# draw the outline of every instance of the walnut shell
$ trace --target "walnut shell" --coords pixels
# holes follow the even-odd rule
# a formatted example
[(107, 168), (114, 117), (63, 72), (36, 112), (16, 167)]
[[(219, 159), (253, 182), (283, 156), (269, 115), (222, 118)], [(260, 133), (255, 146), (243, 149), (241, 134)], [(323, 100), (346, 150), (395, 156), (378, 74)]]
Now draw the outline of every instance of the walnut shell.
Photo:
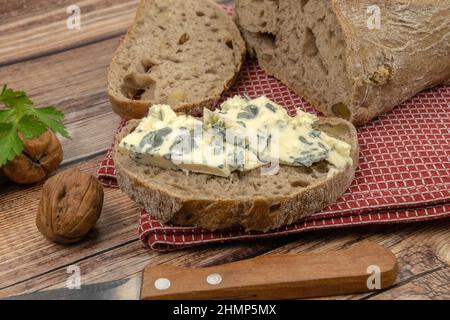
[[(1, 168), (4, 174), (12, 181), (19, 184), (29, 184), (45, 180), (49, 173), (56, 169), (63, 159), (63, 154), (62, 147), (59, 140), (53, 132), (48, 130), (38, 137), (27, 140), (24, 141), (24, 149), (22, 154), (6, 164)], [(22, 140), (24, 140), (22, 134), (18, 133)]]
[(96, 178), (92, 175), (80, 172), (78, 169), (69, 169), (54, 176), (47, 180), (43, 187), (42, 194), (36, 219), (36, 224), (39, 231), (47, 238), (53, 241), (64, 243), (72, 243), (81, 240), (93, 228), (100, 216), (102, 209), (104, 197), (103, 188)]

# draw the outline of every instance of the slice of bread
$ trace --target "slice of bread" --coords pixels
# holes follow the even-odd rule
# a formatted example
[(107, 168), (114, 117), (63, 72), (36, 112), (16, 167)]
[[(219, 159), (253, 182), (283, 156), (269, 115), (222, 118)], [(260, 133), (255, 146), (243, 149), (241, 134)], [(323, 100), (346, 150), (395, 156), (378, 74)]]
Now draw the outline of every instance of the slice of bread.
[[(295, 0), (236, 0), (236, 20), (252, 53), (256, 54), (259, 64), (265, 71), (281, 80), (325, 115), (342, 117), (356, 124), (363, 124), (394, 107), (422, 90), (450, 81), (450, 0), (391, 0), (363, 0), (357, 1), (339, 0), (303, 1)], [(381, 19), (377, 26), (377, 16)]]
[(137, 119), (145, 117), (151, 104), (169, 104), (177, 111), (195, 115), (200, 115), (204, 107), (213, 107), (222, 94), (233, 84), (244, 60), (246, 51), (245, 43), (231, 17), (227, 16), (223, 9), (211, 0), (142, 0), (137, 11), (135, 21), (112, 59), (108, 74), (108, 92), (113, 110), (123, 118)]
[(199, 227), (212, 230), (242, 227), (248, 230), (266, 231), (290, 224), (303, 217), (318, 211), (335, 201), (342, 193), (348, 189), (353, 179), (358, 162), (358, 144), (356, 130), (352, 124), (344, 120), (336, 118), (321, 118), (316, 122), (315, 127), (351, 145), (351, 155), (353, 164), (334, 174), (329, 174), (334, 168), (325, 161), (319, 162), (309, 167), (280, 166), (280, 171), (274, 176), (262, 176), (259, 169), (246, 172), (235, 172), (228, 178), (196, 173), (189, 173), (140, 164), (133, 160), (125, 149), (119, 147), (119, 142), (137, 127), (138, 121), (132, 120), (116, 137), (114, 152), (114, 158), (118, 182), (121, 189), (163, 223), (169, 223)]

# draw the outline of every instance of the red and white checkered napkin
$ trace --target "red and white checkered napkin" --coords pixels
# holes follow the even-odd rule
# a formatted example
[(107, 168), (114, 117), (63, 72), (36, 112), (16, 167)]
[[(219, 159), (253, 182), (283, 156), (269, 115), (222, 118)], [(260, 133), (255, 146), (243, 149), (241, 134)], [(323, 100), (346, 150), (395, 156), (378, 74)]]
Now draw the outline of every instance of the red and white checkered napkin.
[[(303, 232), (309, 230), (376, 224), (420, 221), (450, 217), (450, 85), (421, 93), (399, 106), (391, 112), (358, 129), (360, 148), (360, 164), (355, 180), (350, 188), (339, 200), (322, 211), (299, 221), (294, 224), (268, 233), (248, 232), (241, 230), (219, 231), (213, 232), (196, 228), (163, 225), (142, 209), (139, 230), (141, 240), (154, 250), (173, 250), (195, 245), (241, 239), (256, 239)], [(290, 114), (295, 113), (296, 106), (308, 112), (316, 113), (312, 107), (281, 83), (261, 70), (255, 61), (247, 61), (241, 72), (237, 84), (226, 94), (224, 98), (237, 94), (246, 94), (251, 97), (263, 95), (286, 107)], [(100, 181), (107, 186), (117, 187), (113, 161), (109, 151), (98, 171)]]

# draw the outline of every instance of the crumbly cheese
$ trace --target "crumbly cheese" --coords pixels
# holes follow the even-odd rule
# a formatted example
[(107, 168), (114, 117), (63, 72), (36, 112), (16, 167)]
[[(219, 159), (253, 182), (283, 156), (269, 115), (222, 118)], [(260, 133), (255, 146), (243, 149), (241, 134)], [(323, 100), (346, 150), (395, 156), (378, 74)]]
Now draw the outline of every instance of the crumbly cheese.
[(253, 100), (244, 97), (236, 96), (224, 102), (219, 110), (213, 112), (205, 108), (203, 120), (184, 115), (178, 115), (167, 105), (155, 105), (150, 108), (148, 116), (142, 120), (136, 129), (121, 141), (120, 146), (129, 150), (136, 161), (169, 169), (178, 169), (226, 177), (234, 171), (249, 171), (274, 162), (285, 165), (310, 167), (313, 163), (325, 160), (334, 167), (333, 174), (351, 164), (350, 145), (314, 128), (313, 125), (318, 119), (313, 115), (298, 110), (296, 117), (290, 117), (284, 108), (263, 96)]

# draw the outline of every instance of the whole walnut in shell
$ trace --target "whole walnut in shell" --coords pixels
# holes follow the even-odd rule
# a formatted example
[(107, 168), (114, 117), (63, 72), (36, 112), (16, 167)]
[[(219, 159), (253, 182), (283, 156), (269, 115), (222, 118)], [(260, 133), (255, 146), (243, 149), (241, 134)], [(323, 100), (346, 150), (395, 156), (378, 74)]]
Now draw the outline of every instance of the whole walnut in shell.
[(62, 161), (63, 157), (62, 147), (59, 140), (53, 132), (49, 130), (38, 137), (27, 140), (23, 140), (23, 135), (19, 133), (20, 138), (24, 141), (24, 148), (22, 153), (13, 160), (1, 167), (3, 172), (10, 180), (19, 184), (29, 184), (41, 181), (47, 178), (48, 174), (57, 168)]
[(37, 228), (45, 237), (53, 241), (64, 243), (72, 243), (81, 240), (95, 225), (101, 214), (103, 204), (104, 196), (103, 188), (96, 178), (92, 175), (80, 172), (78, 169), (70, 169), (54, 176), (47, 180), (43, 188), (36, 221)]

